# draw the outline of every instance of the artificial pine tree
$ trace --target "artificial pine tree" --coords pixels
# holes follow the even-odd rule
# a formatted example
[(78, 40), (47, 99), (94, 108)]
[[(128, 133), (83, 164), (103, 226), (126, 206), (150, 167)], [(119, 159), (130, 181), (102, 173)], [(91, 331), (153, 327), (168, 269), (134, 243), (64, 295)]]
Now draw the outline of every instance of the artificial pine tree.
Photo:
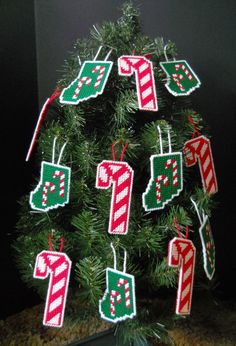
[[(81, 68), (80, 61), (93, 61), (100, 46), (99, 61), (103, 60), (110, 50), (109, 61), (113, 61), (113, 65), (102, 93), (77, 104), (66, 104), (55, 98), (49, 108), (41, 129), (34, 158), (38, 159), (36, 166), (39, 175), (41, 161), (51, 162), (52, 151), (58, 156), (63, 144), (66, 143), (60, 164), (71, 168), (69, 202), (46, 211), (32, 210), (29, 204), (29, 195), (22, 198), (19, 220), (17, 226), (19, 234), (14, 246), (16, 251), (17, 263), (23, 279), (28, 285), (35, 288), (42, 297), (46, 296), (48, 280), (37, 280), (33, 276), (36, 257), (40, 252), (49, 248), (48, 235), (53, 249), (57, 252), (60, 247), (60, 238), (64, 239), (64, 251), (72, 262), (71, 275), (65, 317), (68, 322), (81, 319), (89, 320), (90, 316), (99, 316), (99, 302), (102, 298), (106, 287), (105, 268), (113, 268), (114, 255), (111, 244), (116, 253), (117, 269), (122, 271), (125, 249), (127, 253), (127, 272), (135, 277), (136, 305), (137, 315), (118, 324), (117, 334), (120, 345), (130, 342), (162, 338), (167, 335), (161, 323), (172, 317), (175, 312), (173, 308), (178, 284), (178, 270), (167, 264), (168, 244), (177, 234), (178, 229), (190, 228), (190, 237), (197, 249), (197, 255), (194, 283), (195, 287), (205, 280), (202, 268), (202, 254), (198, 231), (199, 223), (190, 197), (209, 217), (213, 204), (211, 195), (203, 191), (201, 180), (197, 168), (183, 168), (183, 188), (170, 202), (159, 209), (147, 211), (143, 206), (142, 196), (146, 190), (151, 175), (150, 156), (168, 152), (171, 140), (172, 152), (182, 152), (185, 142), (192, 138), (194, 131), (204, 132), (204, 122), (200, 114), (192, 109), (190, 96), (175, 97), (165, 87), (167, 76), (159, 64), (167, 59), (172, 60), (177, 57), (176, 47), (171, 41), (166, 42), (161, 38), (152, 39), (142, 34), (139, 13), (129, 1), (123, 5), (121, 18), (115, 23), (109, 22), (92, 28), (90, 39), (78, 39), (74, 46), (74, 50), (65, 62), (61, 78), (56, 87), (61, 91), (75, 80)], [(98, 165), (105, 161), (119, 160), (123, 148), (124, 161), (134, 170), (134, 176), (128, 230), (127, 234), (114, 235), (108, 233), (112, 189), (98, 189), (95, 185)], [(129, 77), (118, 75), (117, 59), (125, 55), (143, 56), (152, 61), (158, 105), (158, 111), (144, 111), (139, 109), (134, 75)], [(33, 182), (30, 190), (33, 191), (37, 183)], [(167, 292), (172, 298), (167, 300)]]

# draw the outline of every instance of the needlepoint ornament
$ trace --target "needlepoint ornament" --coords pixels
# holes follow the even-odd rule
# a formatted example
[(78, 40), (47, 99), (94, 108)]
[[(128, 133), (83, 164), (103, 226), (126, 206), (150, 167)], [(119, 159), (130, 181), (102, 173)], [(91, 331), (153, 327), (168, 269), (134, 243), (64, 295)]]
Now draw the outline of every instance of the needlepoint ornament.
[[(151, 211), (161, 209), (163, 209), (168, 202), (169, 202), (182, 191), (183, 186), (182, 167), (182, 152), (171, 152), (171, 146), (169, 133), (168, 131), (169, 143), (169, 153), (163, 154), (162, 149), (162, 139), (160, 135), (160, 142), (161, 154), (157, 155), (153, 155), (150, 157), (151, 167), (151, 177), (145, 192), (142, 196), (143, 206), (146, 211)], [(161, 133), (160, 128), (159, 129), (159, 133)]]
[(68, 87), (64, 88), (60, 96), (60, 102), (64, 104), (72, 104), (76, 105), (81, 102), (89, 99), (94, 98), (103, 93), (104, 89), (110, 73), (113, 63), (112, 61), (106, 61), (108, 54), (104, 61), (99, 61), (95, 59), (102, 48), (100, 47), (96, 56), (93, 61), (85, 61), (82, 66), (78, 75), (71, 83)]
[(200, 87), (201, 83), (197, 76), (185, 60), (180, 60), (178, 61), (172, 61), (160, 62), (161, 67), (167, 75), (167, 82), (165, 85), (168, 90), (172, 95), (177, 96), (183, 96), (191, 94), (196, 88)]
[[(123, 272), (116, 269), (116, 264), (114, 264), (114, 268), (106, 268), (106, 290), (103, 297), (99, 302), (99, 311), (102, 318), (110, 322), (116, 323), (128, 319), (132, 319), (136, 314), (135, 282), (134, 276), (126, 273), (125, 264)], [(116, 259), (114, 262), (116, 263)]]
[(62, 327), (63, 324), (66, 301), (70, 275), (71, 265), (71, 261), (65, 253), (53, 251), (49, 251), (43, 250), (37, 256), (34, 271), (33, 277), (39, 279), (44, 279), (50, 276), (44, 313), (43, 321), (43, 325), (53, 327)]
[(56, 139), (54, 139), (53, 158), (52, 162), (42, 161), (41, 165), (41, 169), (40, 180), (37, 186), (30, 194), (30, 204), (33, 209), (42, 211), (46, 212), (47, 211), (58, 207), (63, 206), (69, 202), (70, 178), (71, 171), (69, 167), (63, 166), (59, 164), (62, 153), (65, 147), (66, 142), (62, 148), (57, 164), (54, 163), (54, 155), (55, 145)]

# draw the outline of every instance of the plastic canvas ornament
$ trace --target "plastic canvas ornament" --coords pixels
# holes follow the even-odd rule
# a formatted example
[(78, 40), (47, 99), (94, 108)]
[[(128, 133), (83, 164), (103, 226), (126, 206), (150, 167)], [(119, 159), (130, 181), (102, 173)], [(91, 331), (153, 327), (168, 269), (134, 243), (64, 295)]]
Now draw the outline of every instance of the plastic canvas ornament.
[(167, 82), (165, 85), (168, 90), (172, 95), (177, 96), (185, 96), (191, 94), (195, 89), (200, 87), (201, 83), (196, 75), (189, 65), (185, 60), (181, 60), (177, 61), (172, 61), (160, 62), (161, 67), (167, 75)]
[(70, 178), (71, 172), (70, 168), (65, 166), (59, 165), (61, 155), (64, 148), (63, 146), (57, 165), (53, 163), (42, 161), (41, 166), (40, 180), (37, 186), (30, 194), (30, 204), (33, 209), (43, 211), (45, 212), (51, 209), (54, 209), (60, 206), (63, 206), (69, 202)]
[[(125, 267), (126, 265), (124, 263), (124, 269), (121, 271), (116, 270), (116, 260), (113, 268), (106, 268), (106, 290), (103, 297), (99, 302), (99, 311), (102, 318), (110, 322), (116, 323), (128, 319), (132, 319), (136, 314), (136, 306), (135, 287), (135, 283), (134, 276), (126, 273)], [(114, 252), (114, 248), (112, 247)]]
[(150, 157), (151, 167), (151, 177), (145, 192), (142, 196), (143, 206), (146, 211), (151, 211), (161, 209), (163, 209), (174, 197), (179, 195), (182, 190), (183, 186), (182, 167), (182, 152), (171, 152), (170, 134), (168, 130), (169, 146), (169, 153), (163, 154), (162, 145), (162, 141), (160, 128), (158, 127), (159, 132), (160, 136), (160, 144), (161, 154), (157, 155), (153, 155)]
[(192, 295), (195, 266), (196, 249), (191, 240), (180, 237), (175, 237), (169, 242), (168, 251), (168, 256), (167, 260), (169, 266), (179, 268), (179, 274), (177, 295), (176, 302), (176, 308), (175, 312), (179, 315), (189, 315), (191, 310)]
[(204, 212), (200, 213), (196, 203), (191, 199), (193, 204), (194, 204), (196, 210), (199, 218), (200, 224), (199, 232), (201, 240), (203, 255), (204, 268), (206, 275), (210, 281), (213, 277), (215, 272), (215, 246), (212, 232), (210, 223), (209, 218)]
[(153, 71), (153, 67), (152, 62), (143, 56), (121, 56), (118, 60), (118, 71), (119, 75), (124, 76), (130, 76), (135, 72), (136, 82), (136, 86), (138, 101), (139, 109), (149, 111), (157, 111), (158, 109), (154, 76)]
[(71, 83), (67, 88), (64, 88), (60, 96), (60, 102), (64, 104), (72, 104), (76, 105), (81, 102), (89, 99), (94, 98), (103, 93), (104, 89), (110, 73), (113, 63), (112, 61), (106, 61), (111, 51), (107, 55), (104, 61), (100, 61), (96, 60), (97, 57), (102, 47), (100, 47), (93, 61), (85, 61), (82, 66), (80, 70), (79, 75)]
[(107, 189), (113, 184), (112, 196), (111, 201), (109, 222), (108, 233), (113, 234), (120, 234), (125, 235), (128, 231), (129, 218), (131, 201), (133, 182), (133, 177), (134, 173), (132, 169), (127, 162), (117, 161), (108, 161), (104, 160), (99, 164), (97, 168), (96, 183), (96, 188), (101, 189)]
[(44, 279), (50, 276), (46, 301), (43, 320), (43, 325), (47, 326), (56, 327), (62, 327), (64, 318), (64, 314), (65, 308), (70, 275), (71, 265), (71, 261), (65, 253), (53, 251), (48, 251), (44, 250), (37, 255), (34, 271), (33, 277), (39, 279)]
[(186, 166), (189, 167), (194, 166), (198, 160), (204, 191), (210, 194), (214, 194), (218, 191), (218, 187), (217, 182), (213, 158), (211, 149), (210, 140), (204, 136), (199, 136), (186, 142), (183, 149)]

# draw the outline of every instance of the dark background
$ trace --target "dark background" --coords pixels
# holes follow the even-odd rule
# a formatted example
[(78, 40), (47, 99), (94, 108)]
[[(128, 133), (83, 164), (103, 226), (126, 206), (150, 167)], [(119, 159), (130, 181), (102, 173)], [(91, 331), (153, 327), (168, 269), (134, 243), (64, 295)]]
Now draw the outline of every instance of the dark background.
[[(15, 236), (15, 228), (18, 206), (17, 201), (24, 194), (29, 192), (34, 170), (33, 160), (26, 164), (25, 158), (38, 117), (41, 108), (46, 99), (53, 92), (57, 80), (60, 76), (60, 69), (69, 51), (73, 51), (73, 44), (78, 37), (88, 37), (91, 26), (106, 20), (116, 20), (120, 15), (119, 9), (123, 2), (118, 0), (38, 0), (32, 1), (0, 0), (0, 22), (1, 112), (2, 121), (1, 132), (1, 155), (4, 163), (2, 187), (2, 216), (0, 260), (2, 264), (1, 282), (2, 300), (0, 311), (0, 319), (39, 302), (38, 296), (21, 282), (14, 260), (14, 253), (11, 244)], [(217, 273), (219, 280), (218, 294), (223, 300), (234, 297), (234, 279), (236, 272), (235, 249), (236, 240), (235, 217), (235, 139), (236, 93), (235, 89), (236, 73), (236, 51), (235, 47), (236, 37), (236, 0), (206, 0), (199, 2), (192, 0), (142, 0), (133, 2), (139, 6), (144, 33), (153, 38), (159, 36), (176, 43), (180, 59), (186, 59), (200, 78), (202, 85), (192, 95), (195, 110), (200, 112), (210, 127), (212, 148), (218, 180), (219, 192), (216, 197), (219, 204), (211, 219), (217, 253)]]

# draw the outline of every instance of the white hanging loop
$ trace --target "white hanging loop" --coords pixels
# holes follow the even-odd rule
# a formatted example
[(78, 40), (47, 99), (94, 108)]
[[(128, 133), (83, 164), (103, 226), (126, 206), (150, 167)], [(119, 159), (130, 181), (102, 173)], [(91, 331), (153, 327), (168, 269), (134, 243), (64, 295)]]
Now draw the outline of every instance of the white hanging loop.
[(52, 162), (54, 165), (55, 157), (55, 148), (56, 144), (57, 136), (56, 136), (53, 141), (52, 157)]
[(105, 61), (108, 59), (112, 51), (112, 48), (107, 54), (104, 60)]
[(116, 252), (114, 247), (112, 243), (110, 243), (111, 249), (112, 247), (114, 262), (114, 268), (116, 271), (117, 265)]
[(169, 153), (172, 153), (171, 139), (170, 132), (170, 127), (167, 128), (168, 139)]
[(102, 48), (102, 46), (100, 46), (93, 60), (95, 61), (97, 58)]
[(164, 55), (167, 62), (169, 61), (168, 57), (167, 56), (167, 52), (166, 54), (167, 46), (169, 45), (165, 45), (164, 48)]
[(194, 206), (198, 216), (200, 224), (204, 223), (203, 222), (203, 221), (201, 217), (199, 209), (196, 202), (192, 199), (192, 196), (190, 199)]
[(124, 259), (123, 268), (123, 272), (126, 273), (126, 269), (127, 257), (127, 252), (124, 248)]
[(64, 151), (66, 144), (67, 146), (68, 141), (66, 141), (63, 145), (61, 149), (57, 163), (58, 166), (60, 163), (61, 158)]
[(81, 60), (79, 55), (77, 56), (79, 65), (81, 66)]
[(160, 149), (160, 153), (163, 154), (163, 149), (162, 140), (162, 136), (160, 127), (158, 124), (157, 128), (159, 133), (159, 137)]

